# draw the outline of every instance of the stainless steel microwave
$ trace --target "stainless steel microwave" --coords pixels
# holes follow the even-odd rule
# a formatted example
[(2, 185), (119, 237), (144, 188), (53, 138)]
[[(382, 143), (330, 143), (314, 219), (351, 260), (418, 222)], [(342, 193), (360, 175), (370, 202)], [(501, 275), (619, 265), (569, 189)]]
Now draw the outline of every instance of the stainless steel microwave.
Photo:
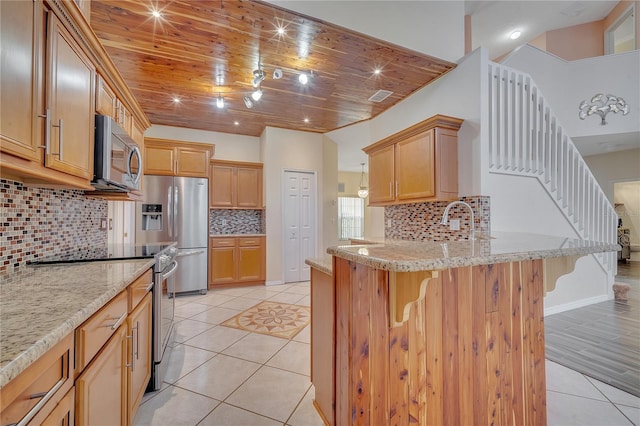
[(95, 122), (94, 173), (92, 184), (96, 189), (128, 192), (140, 189), (140, 180), (142, 173), (142, 160), (140, 150), (135, 142), (119, 124), (109, 116), (101, 115), (96, 115)]

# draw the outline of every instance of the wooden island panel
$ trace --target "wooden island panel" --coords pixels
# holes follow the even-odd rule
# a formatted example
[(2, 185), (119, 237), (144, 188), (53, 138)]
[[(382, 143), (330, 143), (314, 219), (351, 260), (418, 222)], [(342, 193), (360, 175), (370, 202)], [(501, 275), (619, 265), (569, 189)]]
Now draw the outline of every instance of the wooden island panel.
[(394, 286), (401, 286), (398, 276), (410, 277), (411, 273), (387, 272), (335, 257), (336, 303), (336, 424), (440, 425), (445, 424), (546, 425), (546, 406), (543, 309), (543, 260), (533, 260), (487, 265), (462, 267), (432, 272), (432, 277), (421, 281), (418, 299), (409, 306), (407, 320), (401, 323), (390, 321), (390, 281), (396, 280)]

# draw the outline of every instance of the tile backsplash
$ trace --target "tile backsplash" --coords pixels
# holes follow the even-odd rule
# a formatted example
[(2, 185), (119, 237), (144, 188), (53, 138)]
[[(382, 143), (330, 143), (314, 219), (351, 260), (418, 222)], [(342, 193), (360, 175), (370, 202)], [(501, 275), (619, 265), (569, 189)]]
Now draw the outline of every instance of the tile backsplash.
[(101, 199), (87, 198), (82, 190), (60, 190), (26, 187), (15, 181), (0, 179), (0, 264), (0, 271), (23, 266), (28, 261), (60, 254), (71, 251), (78, 246), (99, 249), (107, 246), (107, 230), (99, 230), (100, 218), (107, 218), (107, 201)]
[[(425, 241), (424, 240), (440, 241), (452, 239), (468, 239), (470, 228), (470, 214), (466, 207), (458, 205), (452, 207), (449, 213), (449, 219), (460, 219), (460, 230), (454, 231), (449, 230), (449, 225), (445, 226), (440, 224), (443, 213), (449, 202), (445, 201), (438, 201), (388, 206), (384, 208), (385, 228), (385, 238)], [(475, 220), (475, 233), (490, 234), (490, 196), (473, 196), (471, 197), (461, 197), (459, 200), (470, 204), (474, 212)]]
[(244, 210), (222, 209), (212, 209), (210, 212), (210, 235), (217, 235), (242, 234), (261, 234), (265, 233), (265, 219), (263, 210)]

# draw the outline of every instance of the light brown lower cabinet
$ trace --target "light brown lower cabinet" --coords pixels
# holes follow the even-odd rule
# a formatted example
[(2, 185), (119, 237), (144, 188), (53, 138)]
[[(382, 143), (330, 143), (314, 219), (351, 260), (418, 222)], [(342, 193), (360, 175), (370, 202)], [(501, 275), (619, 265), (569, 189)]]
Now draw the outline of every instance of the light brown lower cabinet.
[[(148, 289), (153, 275), (149, 271), (129, 286), (128, 291), (122, 292), (78, 328), (77, 333), (87, 325), (95, 323), (96, 318), (103, 318), (103, 329), (117, 327), (115, 332), (92, 359), (87, 360), (87, 367), (80, 374), (76, 381), (76, 425), (128, 425), (131, 424), (151, 376), (152, 296)], [(121, 306), (123, 299), (126, 306), (129, 299), (130, 308), (126, 320), (123, 321), (118, 317), (119, 311), (114, 311), (113, 306)], [(140, 298), (139, 288), (147, 288), (146, 296)], [(118, 312), (114, 314), (104, 316), (105, 311)], [(77, 347), (76, 350), (82, 352), (82, 347)]]
[(261, 236), (254, 237), (210, 237), (209, 252), (209, 288), (214, 288), (221, 285), (255, 283), (264, 282), (266, 277), (266, 266), (265, 237)]
[(131, 356), (131, 367), (128, 371), (129, 377), (128, 382), (129, 386), (128, 393), (128, 412), (129, 422), (132, 423), (151, 376), (151, 352), (152, 342), (151, 338), (152, 324), (152, 297), (150, 291), (129, 316), (128, 321), (131, 350), (129, 353)]
[(80, 426), (85, 425), (89, 426), (98, 425), (127, 425), (126, 398), (127, 373), (126, 369), (127, 357), (127, 324), (120, 326), (111, 338), (76, 381), (76, 424)]

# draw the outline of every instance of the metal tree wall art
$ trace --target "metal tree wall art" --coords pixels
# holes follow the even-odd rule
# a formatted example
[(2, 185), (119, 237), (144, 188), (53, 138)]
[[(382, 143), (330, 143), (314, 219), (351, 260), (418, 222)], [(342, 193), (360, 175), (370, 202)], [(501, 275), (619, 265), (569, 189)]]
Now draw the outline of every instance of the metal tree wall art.
[(583, 100), (579, 106), (579, 117), (583, 120), (588, 116), (595, 114), (599, 115), (601, 118), (601, 125), (606, 125), (605, 116), (610, 112), (616, 113), (621, 112), (625, 115), (629, 113), (629, 107), (623, 98), (609, 94), (606, 95), (602, 94), (596, 94), (591, 99), (589, 103)]

